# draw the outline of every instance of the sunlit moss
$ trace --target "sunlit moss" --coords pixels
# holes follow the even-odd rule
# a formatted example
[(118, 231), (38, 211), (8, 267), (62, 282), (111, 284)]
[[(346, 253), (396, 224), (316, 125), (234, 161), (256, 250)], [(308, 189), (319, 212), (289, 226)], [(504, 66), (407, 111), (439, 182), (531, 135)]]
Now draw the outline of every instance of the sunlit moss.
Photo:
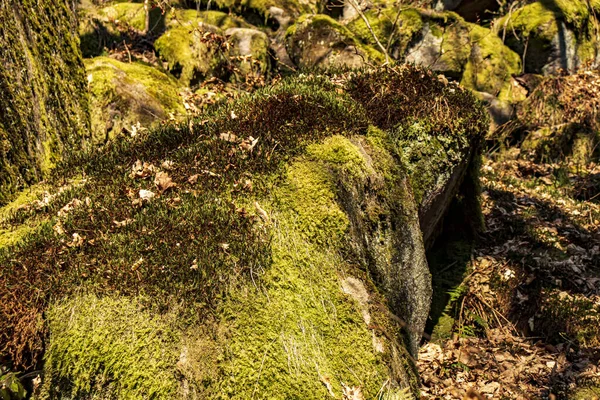
[(45, 359), (47, 373), (45, 395), (52, 398), (58, 394), (78, 397), (85, 396), (112, 396), (123, 399), (155, 398), (159, 399), (174, 398), (178, 390), (175, 366), (179, 355), (175, 346), (180, 341), (176, 329), (177, 321), (144, 310), (135, 299), (123, 297), (96, 297), (89, 294), (59, 301), (49, 309), (46, 318), (50, 334)]

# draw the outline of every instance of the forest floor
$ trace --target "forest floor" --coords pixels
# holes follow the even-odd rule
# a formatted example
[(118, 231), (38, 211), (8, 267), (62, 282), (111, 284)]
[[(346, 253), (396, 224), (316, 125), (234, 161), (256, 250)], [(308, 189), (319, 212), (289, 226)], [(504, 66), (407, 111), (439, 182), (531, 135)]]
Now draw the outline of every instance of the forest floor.
[(600, 399), (600, 166), (593, 163), (583, 166), (536, 163), (520, 160), (516, 148), (484, 158), (481, 175), (483, 213), (485, 228), (475, 242), (466, 265), (463, 282), (454, 288), (454, 304), (449, 304), (446, 312), (452, 316), (451, 333), (443, 340), (434, 338), (421, 348), (418, 363), (422, 379), (422, 399), (492, 398), (501, 399)]

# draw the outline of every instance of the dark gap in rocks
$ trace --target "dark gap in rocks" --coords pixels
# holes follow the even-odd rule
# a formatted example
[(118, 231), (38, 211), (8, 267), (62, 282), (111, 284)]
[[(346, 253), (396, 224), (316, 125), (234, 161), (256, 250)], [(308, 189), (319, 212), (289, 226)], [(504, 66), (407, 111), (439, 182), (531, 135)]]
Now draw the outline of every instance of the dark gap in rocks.
[(434, 341), (447, 339), (451, 337), (455, 316), (458, 311), (458, 301), (461, 296), (460, 286), (467, 272), (478, 232), (481, 230), (483, 222), (478, 198), (479, 192), (478, 170), (480, 165), (478, 157), (470, 163), (469, 170), (457, 194), (453, 199), (443, 220), (440, 224), (440, 232), (426, 254), (432, 278), (433, 295), (430, 312), (425, 331)]
[(343, 15), (344, 7), (344, 2), (340, 0), (328, 0), (324, 8), (323, 13), (333, 18), (334, 19), (338, 20), (342, 19)]
[(500, 10), (501, 2), (494, 0), (467, 0), (461, 2), (461, 4), (453, 10), (467, 21), (475, 23), (484, 21), (488, 21), (494, 18), (496, 13)]

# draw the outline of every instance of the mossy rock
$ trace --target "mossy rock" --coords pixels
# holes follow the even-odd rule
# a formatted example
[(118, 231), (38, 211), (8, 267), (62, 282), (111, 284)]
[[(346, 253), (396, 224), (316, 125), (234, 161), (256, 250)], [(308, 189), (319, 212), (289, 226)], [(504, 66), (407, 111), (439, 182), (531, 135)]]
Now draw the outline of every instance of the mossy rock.
[[(384, 45), (388, 48), (389, 55), (395, 59), (399, 59), (403, 58), (411, 41), (421, 32), (424, 26), (423, 18), (419, 10), (411, 8), (407, 8), (400, 10), (393, 7), (384, 6), (380, 6), (365, 12), (365, 16), (373, 29), (378, 39), (383, 41)], [(373, 47), (378, 46), (371, 32), (362, 18), (358, 17), (349, 22), (346, 26), (360, 41)]]
[(71, 30), (75, 20), (68, 1), (23, 1), (16, 3), (3, 2), (0, 6), (0, 55), (3, 61), (0, 70), (0, 204), (6, 204), (16, 191), (45, 177), (56, 164), (67, 155), (81, 150), (89, 131), (88, 102), (83, 64), (77, 38)]
[[(95, 5), (88, 0), (81, 3), (77, 8), (78, 20), (78, 32), (80, 39), (80, 46), (84, 57), (88, 58), (102, 55), (106, 49), (110, 50), (120, 45), (125, 41), (129, 45), (138, 40), (140, 35), (145, 34), (146, 13), (142, 3), (121, 2), (101, 8), (101, 5)], [(149, 35), (158, 35), (165, 30), (165, 18), (160, 8), (156, 7), (151, 9)]]
[(239, 68), (242, 76), (253, 75), (262, 75), (267, 74), (270, 69), (270, 59), (269, 52), (270, 40), (264, 32), (255, 29), (245, 28), (228, 28), (225, 32), (229, 42), (232, 46), (229, 53), (231, 57), (237, 57), (239, 60)]
[[(414, 27), (398, 35), (409, 35), (400, 43), (410, 43), (409, 47), (399, 54), (409, 62), (429, 67), (457, 80), (466, 87), (478, 92), (485, 92), (493, 95), (504, 101), (522, 100), (521, 96), (514, 90), (510, 77), (521, 72), (521, 63), (518, 55), (503, 44), (501, 39), (491, 30), (478, 25), (466, 22), (459, 16), (451, 12), (441, 13), (412, 11), (421, 16), (421, 29), (417, 31), (418, 24), (414, 22), (408, 25)], [(413, 14), (411, 21), (418, 21)]]
[[(0, 289), (0, 318), (6, 323), (0, 335), (4, 356), (23, 366), (42, 355), (41, 343), (45, 344), (43, 396), (54, 398), (308, 398), (341, 397), (345, 386), (360, 389), (367, 399), (382, 392), (390, 398), (414, 398), (419, 384), (411, 357), (416, 351), (429, 310), (431, 283), (426, 261), (420, 210), (444, 178), (421, 183), (414, 168), (432, 168), (420, 158), (432, 156), (405, 149), (414, 139), (416, 122), (434, 125), (443, 120), (434, 135), (438, 148), (465, 152), (484, 134), (484, 111), (467, 90), (443, 84), (425, 70), (407, 67), (331, 77), (306, 75), (286, 80), (208, 111), (200, 119), (164, 125), (139, 135), (110, 142), (97, 152), (72, 159), (56, 174), (85, 174), (86, 181), (63, 194), (41, 212), (50, 222), (18, 245), (0, 248)], [(31, 216), (24, 210), (17, 210), (10, 220), (23, 222)], [(446, 172), (450, 170), (452, 155), (439, 160)], [(434, 131), (423, 128), (425, 137)]]
[(297, 20), (295, 24), (289, 27), (286, 33), (286, 48), (291, 59), (298, 67), (303, 68), (351, 67), (355, 68), (363, 66), (370, 62), (382, 62), (383, 55), (368, 45), (361, 44), (350, 30), (327, 15), (304, 15)]
[(587, 2), (580, 0), (539, 0), (524, 6), (497, 20), (494, 25), (500, 36), (506, 38), (506, 44), (525, 60), (524, 72), (533, 73), (556, 74), (560, 69), (572, 71), (589, 62), (597, 62), (597, 53), (600, 45), (595, 34), (598, 21), (597, 16), (600, 9), (600, 3), (596, 1)]
[(136, 129), (138, 124), (147, 128), (155, 121), (168, 118), (170, 114), (178, 115), (186, 113), (179, 92), (179, 85), (175, 79), (151, 66), (139, 62), (125, 63), (106, 57), (97, 57), (86, 61), (91, 102), (92, 125), (93, 139), (95, 143), (102, 143), (122, 132), (130, 132)]
[[(146, 17), (146, 13), (143, 3), (120, 2), (104, 8), (100, 10), (99, 15), (110, 22), (122, 22), (139, 31), (145, 31)], [(164, 20), (162, 12), (159, 7), (153, 7), (150, 12), (150, 33), (158, 33), (164, 29)]]
[(506, 134), (506, 140), (522, 142), (520, 146), (522, 156), (538, 161), (552, 162), (568, 160), (580, 165), (597, 160), (599, 156), (598, 145), (600, 141), (599, 131), (600, 119), (596, 111), (600, 102), (600, 96), (588, 90), (600, 81), (600, 74), (595, 71), (585, 71), (580, 73), (564, 76), (552, 76), (543, 78), (524, 102), (517, 105), (516, 120), (511, 129)]
[(210, 77), (215, 77), (227, 81), (235, 81), (244, 80), (247, 74), (258, 75), (266, 74), (270, 67), (270, 58), (268, 54), (269, 40), (265, 34), (255, 29), (242, 19), (216, 11), (175, 10), (167, 16), (169, 20), (166, 32), (155, 41), (155, 46), (161, 58), (166, 61), (169, 71), (176, 76), (184, 86), (193, 86)]

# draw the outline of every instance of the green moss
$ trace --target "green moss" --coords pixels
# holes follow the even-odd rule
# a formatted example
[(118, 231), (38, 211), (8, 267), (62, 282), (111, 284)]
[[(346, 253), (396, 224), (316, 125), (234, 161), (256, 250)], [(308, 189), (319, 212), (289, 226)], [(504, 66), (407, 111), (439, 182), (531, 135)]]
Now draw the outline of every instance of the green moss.
[[(383, 8), (385, 9), (368, 10), (365, 15), (377, 37), (387, 48), (389, 39), (391, 39), (389, 50), (398, 55), (404, 55), (408, 45), (423, 28), (423, 19), (420, 12), (416, 9), (408, 8), (400, 11), (395, 8)], [(356, 18), (347, 25), (348, 29), (353, 32), (360, 41), (371, 46), (375, 47), (376, 45), (373, 35), (362, 18)]]
[(341, 136), (333, 136), (328, 138), (320, 145), (311, 145), (307, 147), (307, 153), (309, 157), (328, 162), (333, 165), (343, 174), (353, 178), (359, 178), (365, 175), (366, 164), (364, 159), (355, 146), (347, 139)]
[(48, 397), (56, 396), (54, 385), (60, 387), (60, 393), (77, 397), (96, 394), (111, 395), (121, 399), (154, 398), (174, 398), (178, 389), (175, 365), (178, 358), (176, 345), (180, 337), (173, 331), (177, 321), (145, 311), (134, 298), (116, 297), (99, 298), (89, 295), (81, 295), (56, 303), (49, 309), (46, 319), (50, 336), (45, 356), (46, 370), (52, 375), (45, 378)]
[(223, 61), (222, 57), (218, 53), (218, 49), (202, 40), (205, 29), (196, 25), (191, 22), (186, 22), (171, 27), (159, 38), (155, 42), (155, 47), (161, 58), (167, 62), (169, 71), (176, 75), (184, 86), (189, 86), (210, 75), (213, 71)]
[(107, 18), (110, 21), (118, 21), (123, 22), (142, 32), (145, 28), (146, 17), (143, 3), (136, 3), (124, 2), (122, 3), (118, 3), (108, 7), (104, 8), (100, 11), (100, 15)]
[(230, 340), (224, 374), (230, 377), (224, 388), (229, 398), (249, 398), (256, 394), (261, 398), (285, 399), (290, 398), (320, 399), (329, 396), (323, 381), (330, 382), (334, 393), (340, 396), (342, 383), (361, 387), (366, 398), (374, 398), (389, 377), (384, 355), (374, 350), (373, 335), (362, 318), (359, 304), (342, 293), (339, 275), (348, 267), (339, 253), (341, 244), (349, 223), (345, 213), (341, 210), (336, 200), (336, 170), (365, 173), (365, 161), (348, 139), (337, 136), (328, 139), (322, 144), (309, 146), (308, 155), (291, 164), (286, 173), (284, 182), (263, 205), (272, 217), (272, 265), (265, 273), (262, 287), (238, 294), (226, 313), (233, 335)]
[(595, 56), (594, 52), (590, 51), (590, 47), (598, 47), (594, 40), (595, 24), (599, 9), (597, 1), (589, 3), (582, 0), (539, 0), (526, 5), (499, 19), (495, 25), (501, 36), (506, 37), (506, 44), (522, 56), (527, 48), (526, 59), (526, 72), (532, 72), (537, 73), (541, 72), (551, 52), (552, 43), (558, 33), (560, 24), (564, 23), (574, 35), (580, 63), (594, 60)]
[(130, 63), (125, 63), (106, 57), (98, 57), (86, 61), (92, 104), (92, 127), (95, 141), (99, 142), (120, 132), (124, 129), (130, 129), (139, 122), (144, 126), (148, 126), (155, 120), (167, 117), (169, 113), (178, 114), (185, 113), (177, 82), (171, 77), (153, 67), (138, 62)]
[(470, 39), (472, 46), (476, 46), (476, 50), (472, 50), (462, 76), (461, 84), (473, 90), (486, 92), (495, 95), (501, 100), (509, 101), (514, 99), (513, 90), (513, 86), (510, 79), (512, 75), (518, 75), (521, 71), (521, 62), (519, 56), (502, 43), (502, 40), (490, 30), (474, 24), (465, 23), (469, 31)]
[(494, 25), (501, 29), (506, 29), (509, 36), (512, 29), (519, 32), (525, 37), (535, 34), (541, 34), (546, 40), (551, 40), (556, 33), (557, 29), (555, 22), (556, 15), (554, 10), (550, 9), (547, 5), (540, 1), (537, 1), (518, 9), (511, 14), (503, 17)]
[(185, 25), (191, 27), (197, 27), (201, 23), (212, 25), (225, 30), (231, 28), (249, 28), (252, 26), (241, 18), (233, 14), (229, 14), (219, 11), (204, 11), (173, 9), (168, 15), (168, 23), (169, 27), (174, 28), (178, 26)]
[(21, 222), (13, 223), (12, 219), (17, 212), (30, 206), (34, 201), (38, 200), (48, 189), (48, 185), (36, 184), (19, 192), (14, 200), (0, 208), (0, 249), (14, 246), (30, 234), (36, 231), (45, 220), (45, 218), (37, 219), (29, 219), (22, 223)]
[(88, 103), (84, 71), (76, 37), (71, 30), (74, 22), (74, 16), (67, 1), (52, 2), (27, 0), (14, 5), (0, 8), (0, 56), (4, 62), (0, 66), (0, 139), (1, 144), (0, 159), (0, 205), (10, 201), (14, 192), (47, 176), (49, 169), (66, 155), (81, 150), (84, 145), (89, 126)]
[(573, 400), (587, 400), (597, 398), (600, 396), (600, 386), (590, 386), (588, 387), (579, 387), (574, 389), (572, 394), (568, 395), (568, 399)]

